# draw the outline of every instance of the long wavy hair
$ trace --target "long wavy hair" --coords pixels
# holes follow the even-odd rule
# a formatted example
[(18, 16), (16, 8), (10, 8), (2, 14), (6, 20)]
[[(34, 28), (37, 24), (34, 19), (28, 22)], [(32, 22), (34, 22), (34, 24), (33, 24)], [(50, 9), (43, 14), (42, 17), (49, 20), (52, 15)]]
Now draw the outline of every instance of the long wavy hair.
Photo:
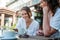
[(53, 12), (53, 16), (55, 13), (57, 8), (60, 7), (59, 4), (59, 0), (42, 0), (46, 2), (47, 2), (48, 6), (51, 10)]

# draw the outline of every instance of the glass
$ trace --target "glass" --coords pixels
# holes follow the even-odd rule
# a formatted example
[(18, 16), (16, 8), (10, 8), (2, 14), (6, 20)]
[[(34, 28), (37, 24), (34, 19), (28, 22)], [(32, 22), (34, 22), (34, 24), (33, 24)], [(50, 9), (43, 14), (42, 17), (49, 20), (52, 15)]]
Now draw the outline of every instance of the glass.
[(0, 25), (0, 38), (3, 37), (3, 29)]

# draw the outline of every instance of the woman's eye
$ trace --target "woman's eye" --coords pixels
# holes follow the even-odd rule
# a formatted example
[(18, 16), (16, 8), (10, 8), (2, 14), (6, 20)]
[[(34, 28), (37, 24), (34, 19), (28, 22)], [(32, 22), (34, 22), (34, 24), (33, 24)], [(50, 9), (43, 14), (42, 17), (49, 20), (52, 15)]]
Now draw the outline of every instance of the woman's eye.
[(28, 13), (25, 13), (21, 15), (26, 15)]
[(26, 12), (25, 15), (27, 14)]
[(23, 13), (22, 15), (24, 15)]

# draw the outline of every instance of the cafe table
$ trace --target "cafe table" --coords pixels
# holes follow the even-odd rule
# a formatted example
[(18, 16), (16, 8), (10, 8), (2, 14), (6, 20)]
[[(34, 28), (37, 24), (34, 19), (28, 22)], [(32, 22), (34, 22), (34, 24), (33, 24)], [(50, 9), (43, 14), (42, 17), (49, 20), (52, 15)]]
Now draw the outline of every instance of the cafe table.
[(2, 37), (0, 37), (0, 40), (60, 40), (60, 38), (53, 38), (41, 36), (33, 36), (35, 37), (32, 36), (28, 38), (19, 38), (17, 35), (16, 39), (2, 39)]
[(35, 37), (23, 38), (16, 38), (19, 40), (60, 40), (59, 38), (53, 38), (41, 36), (33, 36)]

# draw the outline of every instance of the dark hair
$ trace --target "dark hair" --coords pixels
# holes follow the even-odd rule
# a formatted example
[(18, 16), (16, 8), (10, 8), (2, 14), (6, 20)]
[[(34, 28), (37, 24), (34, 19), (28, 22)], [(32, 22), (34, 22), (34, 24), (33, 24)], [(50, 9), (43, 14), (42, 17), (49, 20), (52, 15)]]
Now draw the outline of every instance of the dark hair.
[(59, 0), (42, 0), (46, 2), (47, 2), (49, 7), (54, 14), (53, 15), (55, 14), (57, 8), (60, 7), (59, 4)]
[(26, 11), (30, 19), (29, 11), (31, 14), (31, 11), (29, 7), (26, 6), (22, 8), (21, 11), (24, 10)]

